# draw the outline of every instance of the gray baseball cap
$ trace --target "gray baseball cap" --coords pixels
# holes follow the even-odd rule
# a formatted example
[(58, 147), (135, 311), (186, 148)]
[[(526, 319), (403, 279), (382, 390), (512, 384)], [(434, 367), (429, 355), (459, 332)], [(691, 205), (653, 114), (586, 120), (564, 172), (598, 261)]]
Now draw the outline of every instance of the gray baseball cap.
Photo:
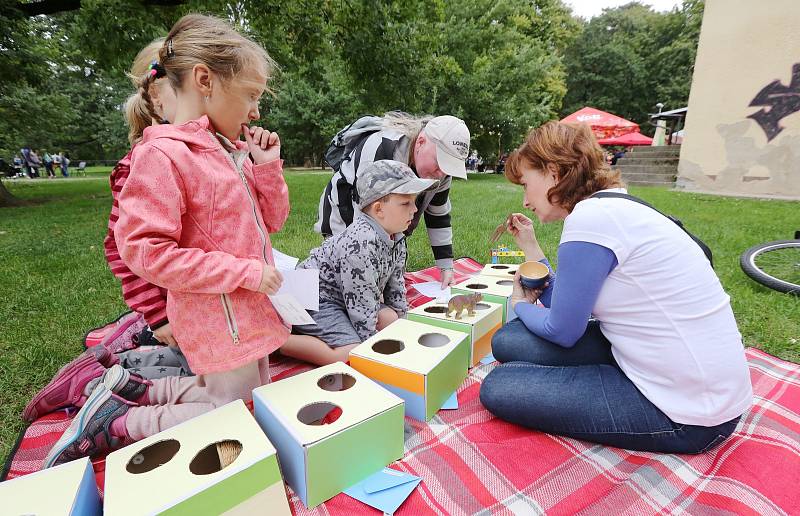
[(421, 179), (404, 163), (392, 160), (380, 160), (369, 164), (363, 171), (359, 171), (356, 186), (359, 197), (359, 208), (363, 208), (383, 197), (390, 194), (417, 194), (426, 190), (438, 182), (433, 179)]

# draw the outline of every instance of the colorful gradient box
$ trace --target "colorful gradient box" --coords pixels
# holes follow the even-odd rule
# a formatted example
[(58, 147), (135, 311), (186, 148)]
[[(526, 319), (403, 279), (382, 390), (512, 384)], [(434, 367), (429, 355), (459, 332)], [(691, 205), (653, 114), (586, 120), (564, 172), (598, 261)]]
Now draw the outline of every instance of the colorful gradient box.
[(11, 515), (49, 515), (94, 516), (103, 514), (92, 465), (87, 457), (0, 483), (0, 513)]
[(260, 387), (252, 392), (256, 419), (277, 449), (284, 478), (308, 508), (313, 508), (400, 458), (404, 452), (404, 401), (370, 379), (342, 362), (338, 362)]
[(469, 339), (469, 366), (474, 366), (485, 356), (491, 352), (491, 340), (493, 335), (503, 324), (503, 305), (484, 301), (479, 302), (476, 306), (475, 315), (471, 316), (467, 314), (466, 310), (462, 312), (460, 320), (452, 316), (446, 318), (447, 304), (438, 304), (435, 300), (410, 310), (407, 315), (408, 320), (466, 333)]
[(479, 275), (484, 276), (493, 276), (505, 279), (512, 279), (513, 281), (514, 276), (519, 268), (519, 264), (503, 264), (500, 263), (496, 264), (488, 264), (484, 266), (484, 268)]
[(400, 319), (350, 351), (350, 365), (404, 400), (406, 416), (422, 421), (429, 421), (462, 383), (468, 373), (470, 354), (469, 336), (466, 332), (453, 330), (409, 320)]
[(238, 400), (109, 454), (106, 460), (105, 495), (105, 513), (112, 515), (137, 515), (152, 514), (191, 515), (208, 514), (247, 515), (259, 513), (274, 515), (291, 515), (279, 467), (276, 451), (241, 400)]
[(516, 314), (511, 307), (511, 298), (513, 291), (513, 277), (505, 278), (497, 276), (477, 275), (458, 284), (452, 287), (452, 294), (459, 294), (482, 293), (484, 301), (500, 304), (503, 306), (502, 319), (504, 323), (516, 318)]

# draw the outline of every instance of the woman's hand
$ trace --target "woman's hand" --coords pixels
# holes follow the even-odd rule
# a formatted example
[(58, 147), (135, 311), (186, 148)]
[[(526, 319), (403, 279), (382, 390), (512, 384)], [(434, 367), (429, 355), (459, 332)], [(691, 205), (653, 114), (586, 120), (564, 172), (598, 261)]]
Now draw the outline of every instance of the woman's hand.
[(283, 278), (280, 272), (274, 267), (267, 264), (264, 264), (262, 272), (262, 278), (258, 290), (258, 292), (264, 293), (268, 295), (275, 295), (282, 285)]
[(549, 283), (545, 283), (540, 289), (528, 289), (522, 286), (520, 279), (520, 273), (518, 270), (515, 274), (511, 302), (513, 310), (518, 302), (522, 302), (535, 303), (542, 294), (544, 290), (548, 287)]
[(254, 163), (257, 165), (280, 159), (280, 141), (278, 133), (270, 131), (261, 127), (252, 127), (242, 124), (243, 133), (248, 146), (249, 151), (253, 158)]
[(520, 213), (514, 213), (509, 217), (508, 230), (514, 238), (518, 248), (524, 252), (527, 260), (539, 261), (545, 257), (540, 247), (537, 239), (535, 233), (532, 220), (526, 216)]

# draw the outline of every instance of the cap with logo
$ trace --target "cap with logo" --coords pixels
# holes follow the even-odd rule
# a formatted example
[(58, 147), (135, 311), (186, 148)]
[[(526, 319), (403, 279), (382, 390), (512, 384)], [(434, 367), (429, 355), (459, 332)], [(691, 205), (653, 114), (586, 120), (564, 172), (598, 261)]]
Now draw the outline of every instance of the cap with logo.
[(459, 118), (448, 115), (432, 118), (425, 127), (424, 132), (436, 143), (437, 161), (439, 167), (445, 174), (455, 177), (466, 179), (467, 175), (465, 161), (469, 155), (470, 141), (470, 133), (465, 123)]
[(363, 208), (383, 197), (390, 194), (417, 194), (426, 190), (438, 182), (433, 179), (421, 179), (404, 163), (392, 160), (379, 160), (369, 164), (363, 171), (359, 171), (356, 186), (359, 197), (359, 208)]

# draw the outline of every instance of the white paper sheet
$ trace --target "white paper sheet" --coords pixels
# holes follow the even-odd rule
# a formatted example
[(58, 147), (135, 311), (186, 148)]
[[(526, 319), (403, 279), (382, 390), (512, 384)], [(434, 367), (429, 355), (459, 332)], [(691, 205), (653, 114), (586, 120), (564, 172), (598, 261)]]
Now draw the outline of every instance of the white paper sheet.
[(444, 303), (448, 302), (451, 296), (451, 291), (450, 287), (441, 290), (441, 282), (423, 282), (421, 283), (417, 283), (413, 285), (420, 293), (427, 297), (435, 298), (438, 303)]
[(291, 325), (298, 325), (315, 324), (315, 322), (308, 314), (301, 304), (291, 295), (274, 294), (276, 295), (268, 296), (273, 306), (286, 324)]
[(279, 295), (287, 295), (293, 297), (305, 310), (319, 310), (319, 270), (313, 269), (296, 269), (292, 270), (282, 270), (283, 281), (281, 287), (277, 293)]
[(276, 269), (281, 271), (290, 270), (294, 270), (299, 260), (298, 258), (287, 255), (274, 248), (273, 247), (272, 251)]

